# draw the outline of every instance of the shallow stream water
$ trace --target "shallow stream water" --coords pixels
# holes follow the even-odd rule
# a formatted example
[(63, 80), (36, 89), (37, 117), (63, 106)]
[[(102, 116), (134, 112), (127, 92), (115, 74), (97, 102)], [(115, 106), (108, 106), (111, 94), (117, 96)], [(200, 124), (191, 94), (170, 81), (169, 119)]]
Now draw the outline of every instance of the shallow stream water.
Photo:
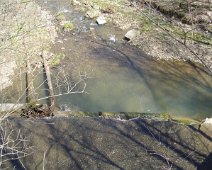
[(163, 61), (159, 61), (151, 57), (146, 55), (139, 49), (130, 45), (123, 40), (125, 32), (115, 27), (109, 23), (105, 25), (101, 26), (96, 25), (95, 22), (84, 17), (84, 14), (75, 11), (67, 1), (47, 1), (46, 7), (55, 13), (63, 11), (67, 19), (74, 23), (76, 28), (73, 32), (60, 35), (59, 40), (51, 49), (56, 53), (64, 53), (66, 57), (61, 64), (66, 73), (77, 79), (78, 73), (86, 73), (91, 78), (87, 80), (87, 86), (86, 90), (89, 94), (74, 94), (61, 96), (56, 98), (58, 107), (65, 109), (96, 112), (100, 111), (115, 112), (141, 112), (160, 113), (167, 112), (178, 116), (195, 117), (204, 117), (212, 115), (212, 78), (200, 67), (192, 63)]
[(114, 27), (111, 23), (102, 26), (98, 26), (95, 21), (85, 18), (83, 13), (78, 12), (65, 0), (59, 1), (53, 0), (39, 2), (46, 10), (50, 10), (54, 16), (59, 12), (64, 12), (66, 19), (75, 24), (76, 29), (68, 33), (61, 33), (58, 38), (56, 43), (52, 47), (52, 51), (56, 54), (65, 54), (65, 58), (61, 62), (59, 66), (52, 68), (52, 78), (54, 83), (55, 91), (60, 92), (56, 89), (57, 83), (65, 85), (65, 80), (57, 73), (63, 71), (63, 76), (71, 80), (77, 81), (80, 74), (86, 73), (90, 78), (86, 80), (86, 93), (78, 94), (70, 94), (56, 97), (56, 103), (58, 108), (64, 110), (75, 110), (95, 112), (134, 112), (157, 113), (168, 113), (179, 116), (188, 117), (203, 118), (212, 116), (212, 77), (204, 71), (201, 66), (192, 63), (176, 61), (175, 62), (158, 60), (143, 53), (142, 50), (130, 45), (122, 39), (126, 32)]

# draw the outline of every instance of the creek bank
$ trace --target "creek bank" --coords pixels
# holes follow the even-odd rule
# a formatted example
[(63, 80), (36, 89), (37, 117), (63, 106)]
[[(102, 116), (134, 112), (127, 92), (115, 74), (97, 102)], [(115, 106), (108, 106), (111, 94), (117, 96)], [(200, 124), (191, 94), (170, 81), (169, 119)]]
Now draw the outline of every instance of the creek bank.
[[(155, 10), (154, 6), (149, 5), (148, 1), (143, 2), (141, 1), (130, 1), (126, 0), (114, 1), (109, 0), (107, 1), (83, 0), (78, 0), (80, 5), (77, 5), (74, 3), (77, 9), (81, 11), (89, 11), (90, 14), (96, 14), (91, 18), (100, 16), (98, 15), (103, 15), (106, 19), (127, 32), (132, 29), (139, 29), (141, 32), (140, 36), (138, 36), (130, 43), (139, 47), (146, 53), (158, 59), (172, 60), (176, 61), (177, 60), (192, 61), (197, 62), (203, 64), (207, 71), (211, 72), (212, 64), (212, 58), (210, 54), (212, 53), (211, 47), (212, 39), (210, 31), (205, 31), (200, 29), (197, 23), (197, 27), (192, 25), (182, 23), (182, 22), (175, 18), (170, 22), (169, 16), (165, 15), (159, 15)], [(199, 10), (203, 7), (206, 9), (205, 5), (201, 6), (201, 3), (210, 3), (205, 1), (193, 5)], [(172, 0), (165, 1), (166, 5), (165, 7), (170, 6), (174, 3)], [(184, 6), (180, 6), (178, 3), (179, 11), (184, 9)], [(202, 24), (211, 27), (211, 22)], [(207, 8), (206, 13), (211, 15), (210, 10)], [(163, 4), (164, 2), (157, 1), (156, 3)], [(185, 16), (189, 15), (188, 10), (187, 10)], [(186, 2), (180, 2), (185, 6)], [(196, 15), (194, 9), (194, 14), (191, 15)], [(201, 18), (198, 14), (198, 17)]]
[(19, 105), (19, 109), (16, 105), (17, 109), (13, 108), (15, 112), (13, 115), (17, 116), (18, 115), (25, 118), (33, 118), (38, 119), (42, 118), (65, 117), (69, 118), (72, 117), (89, 117), (98, 118), (113, 119), (122, 121), (126, 121), (134, 119), (148, 119), (156, 121), (170, 121), (184, 125), (194, 125), (199, 128), (197, 130), (201, 130), (209, 136), (212, 137), (212, 118), (200, 119), (191, 119), (193, 118), (179, 116), (171, 115), (168, 113), (150, 113), (128, 112), (98, 112), (68, 111), (59, 111), (57, 110), (53, 112), (51, 110), (46, 104), (37, 104), (26, 107), (23, 107), (23, 105)]
[(212, 3), (207, 0), (187, 1), (189, 0), (179, 0), (177, 1), (173, 0), (159, 1), (161, 0), (156, 1), (146, 0), (143, 3), (150, 5), (165, 15), (169, 16), (171, 18), (173, 17), (178, 19), (182, 21), (184, 23), (186, 23), (190, 25), (194, 24), (198, 24), (207, 30), (210, 30), (211, 25), (212, 13), (211, 8), (212, 10)]
[[(163, 121), (140, 118), (132, 119), (127, 121), (112, 119), (107, 119), (99, 117), (56, 117), (49, 119), (26, 119), (13, 117), (9, 118), (10, 126), (25, 136), (29, 136), (29, 144), (34, 148), (32, 154), (20, 160), (26, 169), (42, 168), (55, 170), (59, 168), (64, 170), (73, 169), (160, 169), (165, 169), (169, 168), (176, 169), (187, 169), (192, 170), (201, 167), (202, 162), (205, 160), (212, 150), (211, 145), (210, 138), (201, 131), (195, 125), (189, 126), (170, 121)], [(20, 168), (14, 161), (10, 161), (13, 167)]]
[[(0, 16), (0, 28), (1, 26), (0, 35), (1, 40), (0, 43), (0, 61), (1, 59), (0, 67), (0, 91), (12, 85), (15, 80), (24, 75), (20, 75), (26, 73), (26, 62), (30, 60), (29, 65), (34, 69), (40, 65), (41, 61), (40, 55), (44, 49), (48, 49), (54, 41), (57, 35), (53, 21), (54, 18), (48, 11), (44, 10), (37, 4), (33, 1), (23, 1), (19, 0), (13, 3), (8, 0), (0, 1), (0, 10), (4, 12)], [(17, 84), (13, 85), (17, 87)]]

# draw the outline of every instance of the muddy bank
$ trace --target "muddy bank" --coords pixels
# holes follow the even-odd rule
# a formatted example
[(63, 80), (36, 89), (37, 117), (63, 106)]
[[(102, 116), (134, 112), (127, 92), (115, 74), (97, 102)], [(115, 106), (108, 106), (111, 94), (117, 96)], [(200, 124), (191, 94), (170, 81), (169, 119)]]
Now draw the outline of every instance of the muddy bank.
[(33, 147), (33, 153), (20, 161), (10, 161), (11, 165), (17, 169), (42, 169), (43, 167), (46, 169), (115, 169), (184, 169), (192, 170), (202, 166), (201, 164), (208, 156), (212, 150), (211, 142), (211, 138), (202, 131), (199, 131), (195, 125), (189, 126), (169, 121), (162, 121), (139, 118), (126, 121), (114, 119), (107, 119), (99, 117), (94, 118), (88, 117), (57, 117), (49, 119), (32, 119), (10, 118), (10, 127), (20, 131), (29, 141), (29, 145)]

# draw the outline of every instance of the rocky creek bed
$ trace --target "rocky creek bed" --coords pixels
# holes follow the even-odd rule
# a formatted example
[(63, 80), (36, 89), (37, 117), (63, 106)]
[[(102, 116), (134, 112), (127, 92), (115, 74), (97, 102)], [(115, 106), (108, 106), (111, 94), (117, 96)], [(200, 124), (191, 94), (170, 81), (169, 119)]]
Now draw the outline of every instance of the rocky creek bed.
[[(105, 19), (113, 23), (120, 28), (127, 32), (131, 29), (136, 29), (140, 31), (140, 35), (136, 36), (131, 42), (131, 44), (138, 46), (143, 49), (145, 53), (149, 54), (155, 58), (169, 60), (190, 60), (204, 64), (207, 70), (211, 72), (211, 38), (211, 2), (207, 1), (187, 2), (189, 1), (177, 1), (167, 0), (162, 2), (158, 1), (138, 0), (133, 1), (129, 0), (109, 1), (81, 0), (73, 0), (73, 4), (77, 6), (79, 10), (88, 11), (87, 14), (94, 18), (100, 15), (105, 17)], [(192, 18), (192, 27), (190, 23)], [(189, 24), (183, 24), (184, 21)], [(162, 12), (160, 14), (156, 11)], [(189, 10), (189, 4), (191, 9)]]

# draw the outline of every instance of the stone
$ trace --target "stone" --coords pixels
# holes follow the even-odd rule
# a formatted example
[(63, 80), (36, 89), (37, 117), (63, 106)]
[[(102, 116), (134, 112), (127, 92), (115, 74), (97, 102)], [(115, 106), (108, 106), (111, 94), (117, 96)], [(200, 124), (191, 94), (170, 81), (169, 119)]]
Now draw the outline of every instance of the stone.
[(129, 40), (129, 41), (134, 39), (140, 35), (140, 31), (135, 29), (133, 29), (129, 31), (125, 34), (125, 39)]
[[(204, 127), (205, 127), (211, 131), (212, 132), (212, 118), (206, 118), (204, 122), (203, 122), (201, 126)], [(212, 133), (210, 134), (212, 135)]]
[(212, 137), (212, 118), (206, 118), (205, 120), (201, 125), (200, 130), (202, 131), (209, 136)]
[(211, 124), (212, 126), (212, 118), (206, 118), (204, 122), (204, 124)]
[(74, 6), (81, 5), (81, 3), (79, 1), (75, 0), (73, 0), (72, 3)]
[(103, 16), (99, 16), (96, 20), (96, 21), (98, 25), (102, 25), (107, 23), (106, 18)]
[(97, 17), (101, 15), (101, 12), (99, 10), (93, 9), (86, 12), (86, 17), (88, 17), (92, 19)]

